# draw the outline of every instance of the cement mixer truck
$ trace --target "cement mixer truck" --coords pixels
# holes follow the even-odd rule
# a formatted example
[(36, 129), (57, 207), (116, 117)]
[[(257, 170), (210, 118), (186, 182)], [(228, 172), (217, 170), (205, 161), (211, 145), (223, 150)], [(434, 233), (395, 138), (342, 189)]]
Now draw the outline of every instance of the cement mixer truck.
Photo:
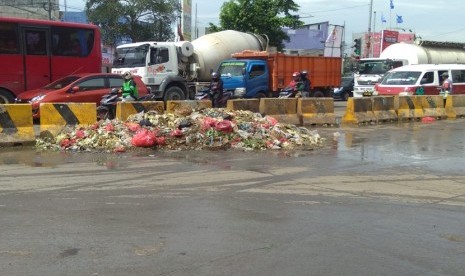
[(396, 43), (389, 46), (381, 53), (379, 58), (364, 58), (359, 61), (358, 68), (354, 75), (354, 89), (353, 93), (354, 97), (371, 96), (374, 91), (374, 85), (379, 82), (387, 71), (404, 65), (417, 64), (465, 64), (465, 44), (461, 43), (448, 42), (426, 41), (419, 41), (415, 44), (401, 43)]
[(190, 42), (186, 41), (174, 42), (156, 42), (150, 41), (125, 44), (117, 47), (112, 72), (120, 74), (127, 71), (140, 76), (145, 84), (155, 93), (156, 97), (165, 100), (176, 100), (193, 99), (197, 87), (204, 85), (211, 80), (211, 72), (216, 71), (221, 61), (230, 58), (231, 54), (246, 50), (256, 50), (261, 51), (266, 50), (268, 43), (267, 39), (259, 35), (229, 30), (204, 35)]

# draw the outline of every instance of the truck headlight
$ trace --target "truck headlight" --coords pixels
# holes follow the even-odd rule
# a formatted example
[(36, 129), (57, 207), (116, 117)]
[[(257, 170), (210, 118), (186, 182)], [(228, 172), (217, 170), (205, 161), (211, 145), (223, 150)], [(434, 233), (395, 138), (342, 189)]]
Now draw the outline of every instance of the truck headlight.
[(240, 98), (244, 96), (246, 93), (246, 88), (244, 87), (238, 87), (240, 88), (236, 88), (234, 91), (234, 97)]

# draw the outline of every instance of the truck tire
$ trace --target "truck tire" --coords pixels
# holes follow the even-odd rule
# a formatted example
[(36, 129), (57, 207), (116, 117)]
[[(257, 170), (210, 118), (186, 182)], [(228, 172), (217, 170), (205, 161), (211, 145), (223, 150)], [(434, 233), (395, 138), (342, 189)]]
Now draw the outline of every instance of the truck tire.
[(166, 89), (164, 96), (164, 101), (175, 100), (185, 100), (186, 98), (184, 93), (182, 89), (177, 86), (171, 86)]
[(316, 90), (318, 91), (313, 92), (313, 97), (325, 97), (325, 95), (322, 91)]
[(260, 99), (261, 98), (266, 98), (266, 94), (262, 92), (258, 93), (257, 93), (255, 97), (256, 98)]
[(4, 104), (13, 103), (15, 100), (15, 98), (13, 94), (7, 90), (3, 89), (0, 89), (0, 104)]

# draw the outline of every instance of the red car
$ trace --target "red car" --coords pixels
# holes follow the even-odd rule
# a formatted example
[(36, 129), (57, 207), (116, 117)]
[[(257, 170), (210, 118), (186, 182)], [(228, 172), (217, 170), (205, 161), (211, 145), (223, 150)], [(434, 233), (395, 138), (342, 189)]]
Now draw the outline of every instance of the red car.
[[(78, 103), (94, 103), (98, 106), (103, 96), (109, 93), (112, 88), (120, 88), (123, 83), (123, 79), (121, 75), (108, 73), (83, 73), (70, 75), (55, 81), (41, 88), (32, 90), (26, 91), (18, 95), (16, 99), (16, 103), (31, 103), (33, 111), (33, 118), (38, 119), (40, 115), (39, 110), (40, 103), (65, 103), (69, 102)], [(143, 96), (149, 93), (149, 89), (144, 84), (139, 76), (133, 76), (137, 86), (139, 96)]]

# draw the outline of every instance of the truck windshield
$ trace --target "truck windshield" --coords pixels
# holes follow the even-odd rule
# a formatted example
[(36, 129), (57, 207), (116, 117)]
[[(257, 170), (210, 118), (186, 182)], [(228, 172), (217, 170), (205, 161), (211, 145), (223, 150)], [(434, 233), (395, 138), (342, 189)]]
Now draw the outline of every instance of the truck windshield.
[(245, 68), (245, 62), (223, 62), (220, 66), (218, 71), (221, 76), (242, 76)]
[(383, 74), (387, 72), (390, 68), (388, 64), (387, 65), (385, 61), (360, 61), (359, 66), (359, 73), (362, 74)]
[(377, 74), (381, 75), (384, 74), (390, 70), (399, 67), (403, 65), (403, 62), (399, 60), (392, 60), (389, 59), (385, 60), (362, 60), (359, 62), (358, 69), (360, 74)]
[(383, 79), (381, 83), (383, 85), (414, 85), (417, 81), (421, 74), (421, 72), (413, 71), (394, 71), (396, 72), (391, 72), (386, 75)]
[(120, 48), (116, 49), (116, 55), (113, 64), (113, 68), (119, 68), (138, 67), (145, 66), (148, 49), (149, 48), (144, 45), (136, 47), (128, 47)]

